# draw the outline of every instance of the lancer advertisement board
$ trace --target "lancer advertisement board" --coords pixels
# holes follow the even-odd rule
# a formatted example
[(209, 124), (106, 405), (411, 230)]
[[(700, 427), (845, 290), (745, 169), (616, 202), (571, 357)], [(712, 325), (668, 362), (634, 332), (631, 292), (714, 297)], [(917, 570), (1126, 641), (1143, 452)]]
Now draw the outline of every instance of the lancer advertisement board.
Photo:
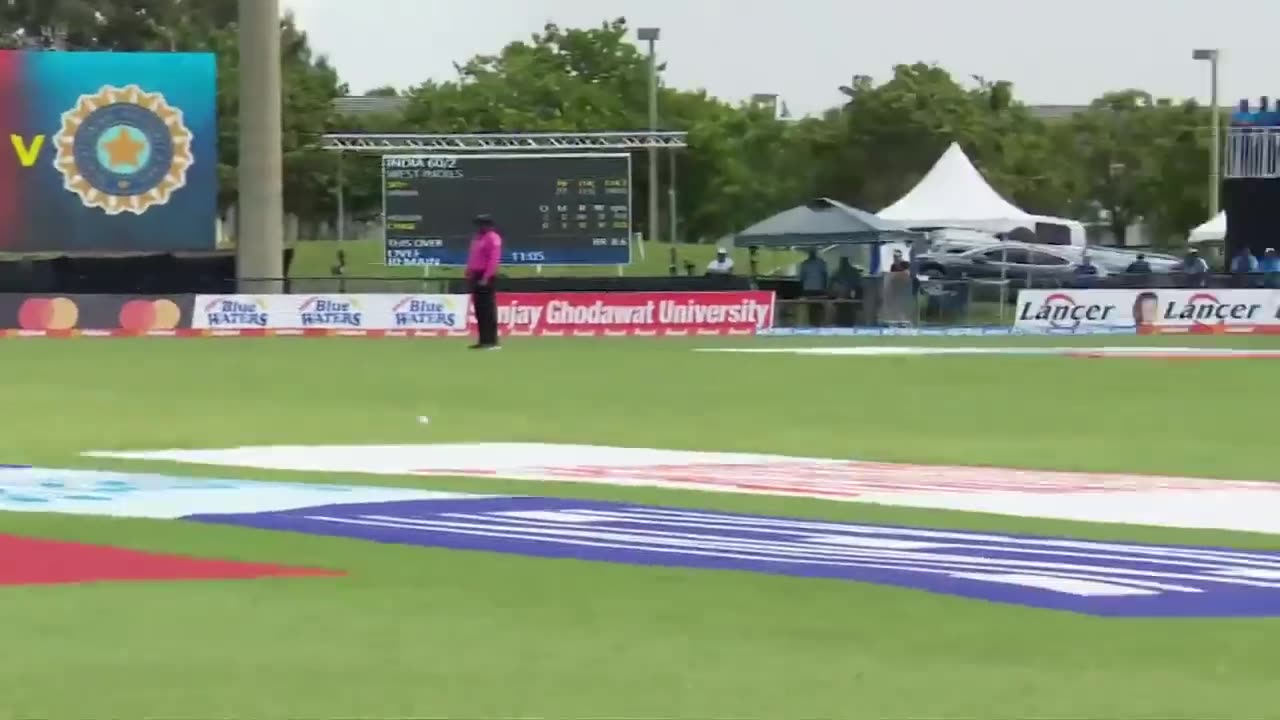
[(1128, 328), (1145, 333), (1280, 333), (1280, 289), (1143, 289), (1099, 290), (1026, 290), (1019, 293), (1015, 317), (1015, 328), (1047, 332), (1080, 333)]

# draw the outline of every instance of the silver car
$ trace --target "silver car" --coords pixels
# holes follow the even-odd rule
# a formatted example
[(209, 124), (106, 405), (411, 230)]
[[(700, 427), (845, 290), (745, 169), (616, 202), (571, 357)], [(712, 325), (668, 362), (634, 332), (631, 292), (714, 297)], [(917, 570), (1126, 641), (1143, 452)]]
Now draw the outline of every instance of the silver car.
[[(969, 247), (942, 243), (916, 258), (920, 274), (928, 277), (952, 279), (968, 278), (990, 280), (1007, 280), (1017, 287), (1063, 287), (1077, 281), (1080, 254), (1065, 247), (1003, 242), (998, 244)], [(1108, 274), (1107, 269), (1095, 263), (1096, 276), (1103, 277)]]
[(1169, 255), (1146, 253), (1127, 249), (1102, 246), (1091, 246), (1086, 248), (1072, 247), (1058, 248), (1061, 252), (1069, 254), (1078, 262), (1081, 254), (1087, 252), (1093, 264), (1111, 274), (1122, 274), (1142, 255), (1153, 273), (1170, 273), (1178, 271), (1181, 263), (1180, 259)]

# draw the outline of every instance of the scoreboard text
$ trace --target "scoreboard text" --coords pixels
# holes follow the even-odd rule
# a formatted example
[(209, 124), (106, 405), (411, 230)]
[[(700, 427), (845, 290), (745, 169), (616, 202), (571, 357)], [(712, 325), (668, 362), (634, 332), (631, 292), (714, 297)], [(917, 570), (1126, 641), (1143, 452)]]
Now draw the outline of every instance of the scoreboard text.
[(446, 155), (388, 156), (383, 160), (386, 232), (386, 264), (393, 266), (464, 266), (473, 230), (472, 219), (479, 214), (491, 215), (503, 240), (503, 264), (594, 265), (625, 264), (630, 262), (631, 213), (630, 202), (630, 157), (624, 154), (506, 155)]

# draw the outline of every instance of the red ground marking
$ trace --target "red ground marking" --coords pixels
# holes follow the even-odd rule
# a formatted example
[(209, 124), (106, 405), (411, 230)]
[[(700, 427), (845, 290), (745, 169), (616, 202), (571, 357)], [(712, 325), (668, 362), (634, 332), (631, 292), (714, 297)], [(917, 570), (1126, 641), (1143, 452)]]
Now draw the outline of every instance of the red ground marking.
[(1071, 357), (1094, 359), (1133, 359), (1137, 358), (1153, 360), (1176, 361), (1219, 360), (1261, 359), (1280, 360), (1280, 354), (1272, 352), (1252, 352), (1244, 351), (1218, 352), (1208, 351), (1201, 353), (1115, 353), (1087, 351), (1068, 353)]
[(1027, 471), (999, 468), (832, 461), (820, 462), (799, 461), (784, 463), (692, 463), (680, 465), (614, 466), (530, 466), (507, 471), (462, 469), (417, 470), (415, 474), (469, 477), (506, 477), (617, 484), (662, 482), (677, 486), (851, 499), (871, 494), (917, 494), (934, 493), (957, 494), (1014, 493), (1038, 495), (1091, 494), (1162, 491), (1211, 492), (1236, 489), (1280, 493), (1280, 484), (1134, 475)]
[(38, 585), (117, 581), (225, 580), (271, 577), (339, 576), (345, 574), (334, 571), (194, 558), (78, 543), (0, 535), (0, 585)]
[(1271, 335), (1280, 334), (1280, 325), (1218, 325), (1164, 326), (1146, 326), (1138, 329), (1138, 335), (1217, 335), (1240, 334), (1258, 334)]

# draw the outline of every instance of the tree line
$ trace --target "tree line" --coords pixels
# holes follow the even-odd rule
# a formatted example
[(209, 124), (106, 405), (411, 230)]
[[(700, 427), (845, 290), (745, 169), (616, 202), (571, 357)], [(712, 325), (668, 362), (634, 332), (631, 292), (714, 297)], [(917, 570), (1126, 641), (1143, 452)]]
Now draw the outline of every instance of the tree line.
[[(1026, 211), (1108, 224), (1120, 239), (1133, 222), (1147, 223), (1159, 243), (1178, 244), (1189, 229), (1206, 220), (1210, 110), (1191, 100), (1160, 99), (1133, 89), (1107, 93), (1070, 118), (1039, 118), (1017, 98), (1011, 83), (977, 77), (960, 80), (933, 64), (900, 65), (884, 80), (857, 74), (832, 93), (841, 103), (817, 117), (783, 118), (771, 104), (731, 103), (699, 91), (662, 86), (659, 101), (662, 129), (688, 131), (690, 148), (678, 157), (680, 236), (688, 240), (714, 239), (812, 197), (827, 196), (876, 212), (912, 187), (953, 140), (959, 142), (995, 188)], [(641, 129), (648, 126), (648, 60), (630, 40), (631, 30), (623, 18), (586, 28), (547, 27), (533, 36), (455, 65), (457, 76), (402, 89), (383, 87), (369, 94), (404, 97), (400, 110), (376, 116), (341, 117), (332, 101), (350, 92), (333, 66), (313, 48), (292, 17), (282, 19), (285, 209), (306, 221), (325, 221), (336, 215), (337, 164), (332, 154), (315, 149), (319, 136), (327, 132), (586, 132)], [(0, 42), (9, 47), (81, 50), (212, 50), (218, 55), (220, 205), (226, 209), (235, 201), (239, 74), (235, 0), (11, 0), (0, 4)], [(345, 177), (347, 207), (354, 215), (373, 216), (380, 210), (379, 166), (375, 158), (348, 158)], [(636, 155), (635, 191), (647, 193), (646, 155)], [(635, 204), (640, 229), (649, 223), (642, 203)]]

